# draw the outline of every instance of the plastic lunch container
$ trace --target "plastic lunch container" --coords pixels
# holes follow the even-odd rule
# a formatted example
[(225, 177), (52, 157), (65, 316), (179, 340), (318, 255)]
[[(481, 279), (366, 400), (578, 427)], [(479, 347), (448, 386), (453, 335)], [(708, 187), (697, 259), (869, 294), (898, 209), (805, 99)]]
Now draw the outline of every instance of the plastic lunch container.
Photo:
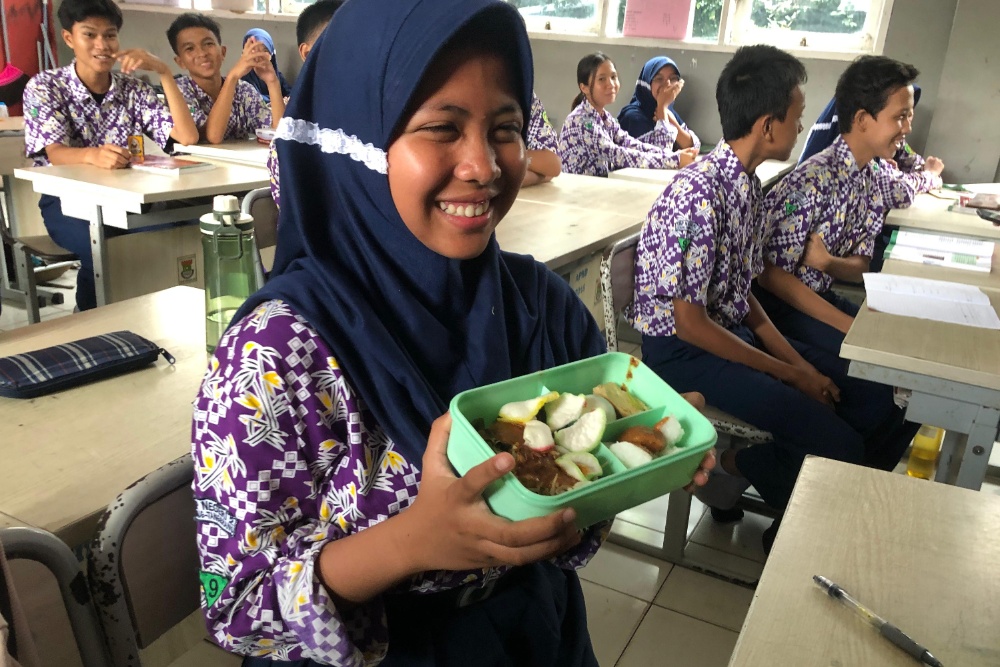
[[(463, 392), (454, 397), (450, 406), (453, 423), (447, 450), (449, 461), (460, 475), (493, 456), (494, 452), (476, 431), (473, 423), (480, 418), (488, 425), (495, 421), (501, 407), (509, 402), (526, 400), (552, 391), (591, 394), (595, 386), (608, 382), (624, 385), (630, 393), (650, 407), (648, 411), (609, 423), (599, 446), (593, 453), (599, 460), (604, 471), (603, 477), (587, 485), (553, 496), (540, 495), (528, 490), (510, 473), (491, 485), (483, 495), (494, 514), (513, 520), (542, 516), (570, 506), (577, 511), (577, 525), (582, 528), (610, 518), (618, 513), (685, 486), (691, 479), (704, 455), (717, 442), (717, 433), (708, 420), (650, 369), (628, 353), (610, 352), (602, 355)], [(679, 418), (685, 434), (674, 451), (637, 468), (627, 469), (604, 444), (615, 442), (618, 434), (633, 425), (653, 426), (668, 414)]]

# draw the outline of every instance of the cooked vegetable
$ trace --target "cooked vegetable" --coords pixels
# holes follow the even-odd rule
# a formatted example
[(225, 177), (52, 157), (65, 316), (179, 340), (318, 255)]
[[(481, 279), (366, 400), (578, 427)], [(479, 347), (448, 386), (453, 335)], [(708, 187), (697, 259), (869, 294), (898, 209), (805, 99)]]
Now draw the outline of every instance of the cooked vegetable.
[(555, 442), (561, 447), (570, 452), (590, 452), (599, 445), (605, 429), (607, 421), (605, 413), (599, 410), (584, 413), (573, 425), (555, 432)]
[(556, 392), (550, 392), (542, 396), (523, 401), (508, 403), (501, 407), (499, 414), (499, 419), (516, 423), (526, 423), (534, 419), (543, 406), (547, 403), (558, 398), (559, 394)]
[(573, 423), (583, 415), (586, 398), (582, 395), (578, 395), (570, 393), (563, 393), (557, 398), (546, 404), (545, 408), (546, 416), (546, 422), (551, 429), (556, 430), (561, 429)]
[(542, 452), (550, 450), (554, 448), (554, 441), (552, 431), (546, 424), (536, 420), (532, 420), (524, 424), (523, 437), (524, 444), (534, 450)]
[(643, 465), (652, 461), (652, 455), (646, 450), (630, 442), (624, 441), (619, 441), (609, 445), (609, 449), (621, 462), (625, 467), (630, 469)]
[(603, 410), (606, 414), (608, 423), (615, 421), (617, 418), (617, 414), (613, 405), (606, 399), (600, 396), (593, 394), (589, 394), (586, 398), (583, 411), (588, 412), (592, 410), (599, 409)]
[(604, 398), (612, 404), (619, 417), (627, 417), (649, 410), (649, 408), (644, 402), (633, 396), (628, 392), (625, 386), (609, 382), (598, 386), (594, 388), (594, 394)]
[[(558, 457), (556, 462), (562, 466), (562, 461), (572, 462), (582, 474), (584, 479), (589, 480), (599, 477), (603, 475), (603, 469), (598, 459), (593, 454), (585, 452), (572, 452)], [(572, 475), (572, 473), (564, 465), (563, 468)]]

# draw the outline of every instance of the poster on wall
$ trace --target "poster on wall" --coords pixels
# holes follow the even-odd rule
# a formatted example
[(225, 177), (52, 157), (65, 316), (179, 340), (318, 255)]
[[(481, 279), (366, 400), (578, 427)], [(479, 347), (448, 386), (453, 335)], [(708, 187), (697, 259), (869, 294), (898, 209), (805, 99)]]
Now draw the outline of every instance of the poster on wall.
[(628, 0), (626, 5), (623, 29), (623, 36), (646, 37), (677, 40), (685, 39), (690, 32), (693, 21), (694, 0)]

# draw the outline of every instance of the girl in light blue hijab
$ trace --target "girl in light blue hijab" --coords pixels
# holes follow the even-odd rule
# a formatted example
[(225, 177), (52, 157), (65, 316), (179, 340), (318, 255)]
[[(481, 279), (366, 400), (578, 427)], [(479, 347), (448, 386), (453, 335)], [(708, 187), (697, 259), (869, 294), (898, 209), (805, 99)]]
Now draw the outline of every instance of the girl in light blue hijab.
[[(291, 88), (279, 70), (276, 54), (276, 48), (273, 40), (267, 31), (259, 28), (253, 28), (246, 33), (243, 39), (244, 46), (248, 40), (252, 38), (259, 42), (264, 44), (271, 56), (271, 61), (278, 78), (281, 88), (282, 96), (287, 98), (290, 94)], [(252, 69), (249, 73), (242, 77), (243, 80), (248, 82), (257, 89), (265, 100), (270, 101), (267, 85)]]
[(674, 107), (674, 102), (685, 85), (676, 62), (665, 56), (651, 58), (644, 66), (636, 83), (635, 91), (631, 100), (618, 114), (619, 123), (629, 134), (642, 142), (659, 146), (671, 150), (690, 148), (700, 148), (700, 139), (685, 123)]

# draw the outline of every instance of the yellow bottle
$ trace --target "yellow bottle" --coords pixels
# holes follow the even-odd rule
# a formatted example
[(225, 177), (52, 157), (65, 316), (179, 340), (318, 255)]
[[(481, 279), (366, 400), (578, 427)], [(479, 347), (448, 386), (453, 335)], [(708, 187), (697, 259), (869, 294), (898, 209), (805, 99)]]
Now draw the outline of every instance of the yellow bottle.
[(933, 426), (922, 425), (913, 440), (907, 468), (907, 475), (923, 479), (933, 479), (944, 435), (944, 430)]

